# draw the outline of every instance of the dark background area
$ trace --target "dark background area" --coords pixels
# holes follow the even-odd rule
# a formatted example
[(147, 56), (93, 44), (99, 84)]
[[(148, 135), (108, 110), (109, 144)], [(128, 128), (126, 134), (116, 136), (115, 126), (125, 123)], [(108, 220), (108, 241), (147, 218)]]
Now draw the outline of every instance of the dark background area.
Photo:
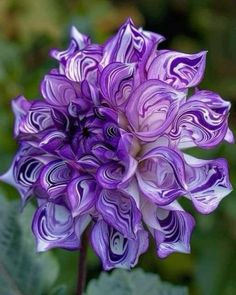
[[(121, 0), (77, 0), (42, 0), (38, 1), (30, 0), (0, 0), (0, 172), (7, 170), (16, 149), (16, 144), (12, 136), (13, 124), (13, 117), (10, 105), (11, 99), (22, 93), (28, 98), (39, 98), (39, 87), (40, 81), (45, 73), (56, 64), (48, 55), (49, 50), (53, 47), (65, 48), (69, 39), (69, 28), (73, 24), (83, 33), (90, 34), (94, 41), (102, 42), (117, 30), (127, 17), (131, 16), (136, 24), (143, 27), (147, 30), (155, 31), (165, 36), (167, 40), (161, 44), (159, 48), (168, 48), (190, 53), (194, 53), (203, 49), (208, 51), (205, 78), (199, 88), (213, 90), (219, 93), (223, 98), (232, 102), (232, 109), (230, 123), (232, 130), (236, 131), (236, 0)], [(182, 205), (196, 217), (197, 225), (192, 237), (192, 251), (191, 255), (175, 254), (163, 260), (156, 257), (154, 244), (150, 249), (140, 260), (139, 266), (147, 271), (159, 274), (162, 279), (177, 284), (188, 286), (192, 295), (231, 295), (236, 294), (236, 192), (234, 191), (223, 201), (215, 212), (207, 216), (203, 216), (195, 212), (188, 202)], [(71, 293), (75, 287), (77, 260), (78, 253), (61, 250), (52, 250), (61, 265), (58, 281), (67, 284)], [(232, 186), (236, 185), (236, 145), (223, 144), (216, 149), (212, 150), (192, 150), (191, 153), (200, 158), (226, 157), (230, 164)], [(101, 270), (100, 262), (90, 249), (88, 263), (88, 278), (96, 278)], [(11, 200), (18, 198), (16, 191), (8, 186), (0, 183), (0, 194), (6, 196)]]

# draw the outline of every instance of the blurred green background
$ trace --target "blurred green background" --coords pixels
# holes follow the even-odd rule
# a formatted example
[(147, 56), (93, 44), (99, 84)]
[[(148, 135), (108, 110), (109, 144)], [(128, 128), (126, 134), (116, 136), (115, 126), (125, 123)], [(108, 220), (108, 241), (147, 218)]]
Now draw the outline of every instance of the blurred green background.
[[(116, 0), (112, 1), (106, 0), (39, 0), (0, 0), (0, 153), (0, 173), (8, 168), (16, 148), (12, 135), (13, 125), (13, 117), (10, 105), (10, 100), (20, 94), (24, 94), (27, 98), (35, 98), (39, 96), (39, 83), (44, 73), (57, 64), (48, 55), (50, 48), (55, 47), (63, 48), (67, 47), (69, 27), (73, 24), (81, 31), (92, 36), (93, 40), (102, 42), (113, 33), (128, 16), (132, 17), (136, 24), (164, 35), (167, 39), (160, 47), (174, 49), (185, 52), (194, 52), (204, 49), (208, 50), (207, 62), (205, 78), (200, 88), (213, 90), (219, 92), (224, 99), (232, 101), (232, 109), (230, 123), (232, 129), (236, 131), (236, 0)], [(192, 237), (192, 255), (175, 254), (165, 260), (157, 259), (153, 244), (148, 252), (142, 256), (139, 265), (145, 270), (159, 274), (162, 279), (178, 284), (189, 286), (190, 294), (197, 295), (236, 295), (236, 190), (222, 202), (216, 212), (207, 216), (196, 214), (188, 202), (183, 205), (196, 217), (197, 225)], [(60, 272), (57, 281), (68, 285), (68, 294), (73, 294), (77, 272), (77, 259), (78, 253), (59, 250), (52, 250), (54, 256), (59, 260)], [(236, 185), (236, 145), (222, 144), (219, 148), (207, 151), (203, 150), (193, 150), (192, 154), (203, 158), (226, 157), (230, 163), (231, 179), (234, 186)], [(89, 250), (88, 269), (88, 278), (96, 278), (101, 270), (101, 265), (93, 252)], [(0, 193), (12, 200), (18, 198), (16, 190), (0, 183)]]

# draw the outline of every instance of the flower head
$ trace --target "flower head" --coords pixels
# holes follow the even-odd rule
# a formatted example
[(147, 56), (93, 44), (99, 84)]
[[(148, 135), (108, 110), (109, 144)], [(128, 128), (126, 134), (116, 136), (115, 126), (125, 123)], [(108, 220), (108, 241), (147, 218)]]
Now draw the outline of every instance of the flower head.
[(71, 43), (65, 51), (52, 50), (51, 54), (59, 63), (59, 67), (50, 71), (43, 79), (41, 85), (41, 92), (43, 99), (28, 101), (21, 95), (11, 102), (16, 117), (14, 132), (20, 146), (9, 171), (1, 179), (15, 186), (20, 193), (23, 205), (32, 197), (36, 198), (38, 206), (33, 219), (32, 229), (36, 239), (38, 252), (57, 247), (68, 249), (79, 249), (81, 234), (91, 224), (90, 240), (93, 248), (102, 261), (104, 269), (116, 267), (130, 268), (136, 264), (140, 255), (148, 249), (149, 230), (156, 243), (157, 254), (161, 257), (165, 257), (174, 252), (188, 253), (190, 249), (190, 238), (195, 222), (192, 216), (183, 209), (178, 202), (181, 197), (188, 198), (200, 213), (207, 214), (215, 210), (221, 200), (232, 191), (225, 159), (207, 160), (196, 159), (184, 152), (188, 147), (213, 148), (223, 141), (233, 142), (233, 136), (228, 127), (228, 120), (230, 104), (214, 92), (196, 89), (194, 94), (188, 97), (189, 88), (196, 87), (203, 78), (206, 56), (206, 51), (190, 54), (167, 50), (158, 50), (156, 45), (165, 39), (157, 34), (136, 28), (129, 18), (121, 27), (116, 35), (103, 44), (93, 44), (88, 36), (82, 35), (73, 27), (71, 31)]

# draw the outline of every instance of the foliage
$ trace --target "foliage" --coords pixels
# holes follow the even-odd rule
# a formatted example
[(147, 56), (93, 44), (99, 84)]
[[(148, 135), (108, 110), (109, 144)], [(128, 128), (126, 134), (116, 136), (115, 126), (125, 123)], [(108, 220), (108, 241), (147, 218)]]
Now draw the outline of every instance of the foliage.
[(19, 215), (19, 210), (17, 202), (9, 202), (1, 196), (0, 203), (0, 294), (13, 295), (29, 295), (33, 294), (38, 295), (46, 294), (56, 280), (59, 270), (58, 263), (51, 253), (47, 253), (46, 255), (36, 255), (33, 242), (30, 233), (31, 216), (33, 211), (32, 205), (26, 209), (23, 215)]
[(90, 281), (87, 290), (86, 295), (100, 295), (104, 294), (123, 295), (147, 295), (145, 294), (154, 295), (187, 295), (188, 293), (187, 289), (183, 287), (179, 287), (173, 286), (168, 283), (163, 283), (157, 275), (149, 273), (145, 273), (142, 269), (136, 269), (130, 272), (125, 270), (115, 270), (110, 274), (106, 273), (102, 273), (99, 278), (100, 279)]

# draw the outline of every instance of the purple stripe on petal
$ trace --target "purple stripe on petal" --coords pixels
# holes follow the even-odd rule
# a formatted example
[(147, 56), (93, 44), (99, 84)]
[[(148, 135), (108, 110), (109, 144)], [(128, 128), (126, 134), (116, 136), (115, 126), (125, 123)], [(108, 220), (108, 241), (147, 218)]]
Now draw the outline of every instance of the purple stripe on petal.
[(140, 85), (134, 92), (126, 108), (126, 115), (135, 133), (141, 140), (146, 141), (153, 141), (164, 133), (170, 125), (174, 119), (177, 114), (180, 103), (185, 97), (185, 93), (176, 90), (167, 84), (157, 80), (149, 80)]
[(228, 128), (228, 114), (212, 110), (207, 104), (201, 101), (194, 98), (190, 98), (187, 102), (180, 107), (179, 112), (175, 119), (173, 123), (172, 128), (169, 133), (172, 140), (176, 140), (178, 143), (180, 148), (184, 148), (189, 147), (196, 145), (203, 148), (211, 148), (216, 146), (223, 140), (226, 135)]
[(188, 253), (190, 252), (190, 240), (191, 234), (195, 224), (193, 217), (188, 213), (183, 210), (179, 204), (175, 201), (170, 205), (162, 207), (157, 207), (152, 204), (147, 202), (143, 208), (142, 212), (144, 220), (148, 226), (150, 226), (153, 232), (156, 243), (157, 249), (157, 253), (160, 258), (164, 258), (171, 254), (175, 252)]
[(19, 96), (14, 100), (12, 102), (12, 109), (14, 113), (15, 117), (14, 134), (16, 136), (18, 136), (20, 132), (20, 128), (22, 120), (27, 116), (27, 112), (29, 111), (31, 106), (31, 102), (28, 102), (23, 96)]
[(31, 195), (39, 177), (40, 173), (43, 168), (44, 164), (44, 158), (40, 155), (39, 151), (27, 145), (22, 145), (18, 151), (15, 157), (9, 170), (5, 174), (0, 177), (0, 181), (1, 180), (15, 187), (19, 192), (21, 196), (22, 200), (22, 206), (26, 202)]
[(71, 212), (74, 217), (78, 216), (87, 212), (92, 208), (95, 203), (97, 199), (98, 194), (98, 190), (96, 182), (93, 177), (87, 174), (86, 176), (86, 174), (74, 179), (69, 183), (68, 188), (68, 204), (70, 208)]
[(55, 161), (50, 162), (46, 165), (45, 166), (41, 172), (40, 177), (40, 183), (41, 185), (47, 192), (51, 197), (55, 197), (64, 192), (71, 178), (72, 174), (71, 168), (63, 161), (59, 160), (55, 160)]
[(68, 58), (68, 59), (65, 66), (65, 74), (70, 81), (81, 82), (87, 80), (89, 83), (94, 84), (96, 83), (98, 76), (98, 66), (100, 59), (101, 61), (102, 47), (99, 45), (94, 45), (96, 44), (88, 46), (86, 49), (77, 52)]
[(42, 95), (46, 101), (50, 104), (58, 106), (66, 106), (70, 104), (72, 102), (76, 102), (79, 96), (80, 98), (81, 94), (80, 91), (80, 87), (79, 85), (72, 82), (65, 77), (61, 75), (57, 75), (49, 74), (44, 77), (44, 78), (41, 84), (41, 91)]
[(117, 230), (124, 235), (125, 238), (134, 239), (139, 228), (141, 219), (141, 214), (137, 207), (135, 201), (132, 196), (131, 196), (126, 193), (115, 190), (109, 190), (103, 189), (100, 194), (97, 202), (96, 207), (98, 211), (102, 216), (105, 221)]
[(94, 250), (101, 259), (105, 270), (109, 270), (115, 267), (129, 269), (137, 264), (139, 256), (147, 250), (148, 246), (148, 233), (142, 229), (139, 230), (137, 234), (137, 239), (133, 240), (126, 239), (123, 235), (111, 227), (109, 227), (103, 220), (99, 220), (94, 226), (92, 230), (91, 236), (91, 240), (92, 244)]
[(157, 79), (165, 82), (173, 86), (174, 88), (179, 89), (193, 87), (199, 84), (202, 80), (205, 68), (206, 50), (196, 54), (187, 54), (174, 51), (164, 50), (159, 50), (157, 57), (153, 61), (148, 71), (148, 79)]
[(116, 189), (118, 186), (122, 181), (125, 171), (125, 167), (121, 164), (117, 162), (114, 161), (106, 164), (104, 164), (97, 170), (97, 174), (96, 175), (98, 183), (104, 188), (109, 189)]
[(54, 49), (50, 51), (50, 55), (55, 59), (63, 63), (66, 60), (73, 54), (78, 50), (81, 50), (91, 43), (90, 38), (86, 35), (80, 33), (76, 28), (77, 27), (72, 26), (71, 29), (70, 34), (71, 40), (68, 49), (67, 49), (64, 51), (60, 51), (56, 49)]
[(35, 236), (37, 246), (37, 250), (40, 252), (50, 250), (48, 249), (59, 247), (72, 250), (80, 248), (80, 237), (76, 234), (75, 229), (75, 221), (72, 217), (70, 211), (62, 204), (56, 204), (51, 202), (47, 202), (37, 209), (33, 219), (32, 225), (32, 229)]
[(192, 201), (194, 205), (199, 212), (204, 214), (208, 214), (215, 210), (218, 205), (219, 205), (220, 201), (232, 191), (232, 187), (230, 183), (229, 178), (228, 166), (226, 160), (221, 158), (214, 160), (205, 160), (197, 159), (188, 155), (185, 155), (186, 167), (187, 182), (188, 188), (189, 193), (187, 195)]
[(185, 164), (183, 159), (180, 154), (173, 150), (169, 148), (165, 147), (157, 147), (146, 154), (140, 159), (140, 163), (136, 174), (138, 182), (139, 188), (143, 193), (147, 197), (153, 202), (159, 205), (165, 205), (170, 203), (180, 196), (184, 194), (187, 188), (186, 184), (185, 175)]
[(126, 105), (134, 86), (135, 70), (135, 64), (127, 64), (118, 62), (114, 62), (106, 66), (103, 70), (100, 79), (101, 87), (101, 91), (104, 97), (108, 104), (117, 109), (118, 107), (121, 111), (125, 110), (125, 105)]
[(149, 56), (155, 48), (164, 38), (157, 34), (152, 33), (138, 29), (134, 26), (133, 21), (129, 18), (120, 28), (118, 32), (115, 36), (108, 40), (104, 46), (104, 53), (103, 58), (101, 64), (104, 67), (112, 62), (120, 62), (125, 63), (140, 62), (140, 67), (144, 69), (147, 60)]

